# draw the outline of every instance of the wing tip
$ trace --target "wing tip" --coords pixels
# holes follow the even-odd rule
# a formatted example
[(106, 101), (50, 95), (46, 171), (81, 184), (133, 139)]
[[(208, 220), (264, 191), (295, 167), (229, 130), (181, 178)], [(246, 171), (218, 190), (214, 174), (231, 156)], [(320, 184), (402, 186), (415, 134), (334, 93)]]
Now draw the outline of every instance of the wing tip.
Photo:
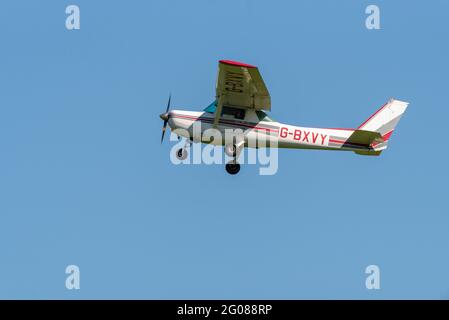
[(219, 60), (219, 63), (235, 66), (241, 67), (252, 68), (257, 68), (257, 67), (252, 65), (240, 62), (229, 60)]

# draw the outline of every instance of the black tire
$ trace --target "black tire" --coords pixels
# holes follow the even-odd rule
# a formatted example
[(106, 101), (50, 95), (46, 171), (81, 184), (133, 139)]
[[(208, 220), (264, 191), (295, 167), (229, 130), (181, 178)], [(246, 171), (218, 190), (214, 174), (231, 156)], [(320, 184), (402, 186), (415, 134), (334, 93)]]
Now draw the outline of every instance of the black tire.
[(228, 174), (233, 175), (237, 174), (240, 170), (240, 164), (235, 162), (228, 162), (225, 167), (226, 170)]
[(176, 155), (178, 159), (182, 161), (186, 159), (188, 155), (187, 150), (186, 150), (182, 148), (181, 148), (177, 150)]

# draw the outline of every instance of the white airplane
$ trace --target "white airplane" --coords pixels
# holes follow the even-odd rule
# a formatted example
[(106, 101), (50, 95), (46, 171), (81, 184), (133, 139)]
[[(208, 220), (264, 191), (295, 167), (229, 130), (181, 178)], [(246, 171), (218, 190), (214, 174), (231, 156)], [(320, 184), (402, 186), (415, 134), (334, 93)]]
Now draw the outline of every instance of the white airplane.
[[(378, 156), (386, 149), (390, 138), (401, 117), (408, 106), (407, 102), (392, 99), (386, 103), (356, 129), (338, 128), (316, 128), (293, 126), (272, 120), (265, 111), (271, 111), (271, 98), (257, 67), (239, 62), (224, 60), (220, 60), (216, 85), (216, 100), (201, 112), (181, 110), (170, 110), (170, 98), (165, 112), (159, 116), (164, 121), (161, 142), (163, 141), (167, 123), (173, 132), (186, 138), (186, 144), (176, 152), (177, 158), (183, 160), (187, 158), (187, 147), (193, 142), (211, 143), (215, 145), (224, 145), (226, 154), (234, 159), (226, 163), (226, 171), (230, 174), (237, 174), (241, 168), (237, 160), (243, 147), (259, 146), (258, 142), (262, 140), (267, 147), (352, 151), (357, 154)], [(234, 137), (230, 142), (223, 139), (211, 141), (210, 137), (204, 137), (203, 133), (209, 129), (218, 130), (223, 138), (226, 130), (241, 129), (245, 134)], [(193, 129), (196, 124), (201, 125), (201, 129), (198, 133)]]

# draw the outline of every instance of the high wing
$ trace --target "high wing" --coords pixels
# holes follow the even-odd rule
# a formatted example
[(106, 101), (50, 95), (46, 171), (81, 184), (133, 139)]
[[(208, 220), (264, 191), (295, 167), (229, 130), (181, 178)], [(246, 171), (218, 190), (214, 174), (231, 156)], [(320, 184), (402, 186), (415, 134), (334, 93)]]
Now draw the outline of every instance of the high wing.
[(271, 111), (271, 99), (268, 91), (259, 72), (257, 67), (242, 63), (226, 60), (219, 60), (219, 66), (216, 87), (216, 91), (217, 107), (215, 115), (214, 125), (217, 125), (221, 116), (222, 107), (227, 106), (248, 109), (262, 110)]

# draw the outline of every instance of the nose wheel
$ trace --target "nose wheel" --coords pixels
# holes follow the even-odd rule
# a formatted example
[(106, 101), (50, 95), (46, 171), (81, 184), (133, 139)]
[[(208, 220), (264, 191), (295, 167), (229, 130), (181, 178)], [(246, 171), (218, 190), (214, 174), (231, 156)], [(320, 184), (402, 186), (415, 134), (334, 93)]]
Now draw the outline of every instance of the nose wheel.
[(228, 173), (232, 175), (233, 175), (237, 174), (240, 170), (240, 164), (235, 160), (231, 160), (226, 164), (225, 168), (227, 172)]
[(188, 155), (188, 153), (186, 149), (185, 148), (181, 148), (177, 150), (176, 155), (177, 159), (182, 161), (186, 159), (187, 159)]
[(176, 151), (176, 155), (177, 159), (182, 161), (186, 159), (187, 159), (188, 155), (188, 151), (187, 150), (190, 146), (191, 145), (191, 141), (190, 140), (186, 140), (184, 147), (179, 149)]

